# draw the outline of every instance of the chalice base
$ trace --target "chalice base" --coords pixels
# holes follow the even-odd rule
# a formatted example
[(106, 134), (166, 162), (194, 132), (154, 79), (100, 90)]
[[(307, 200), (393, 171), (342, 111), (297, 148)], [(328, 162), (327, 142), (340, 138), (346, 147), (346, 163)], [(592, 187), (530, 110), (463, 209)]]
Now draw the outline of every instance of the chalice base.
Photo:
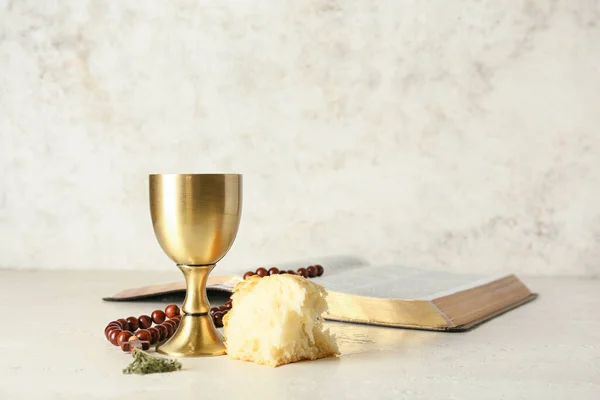
[(226, 354), (226, 349), (223, 337), (219, 331), (215, 327), (211, 316), (207, 314), (201, 315), (182, 314), (180, 325), (175, 334), (166, 342), (157, 347), (157, 352), (174, 357), (185, 357), (216, 356)]

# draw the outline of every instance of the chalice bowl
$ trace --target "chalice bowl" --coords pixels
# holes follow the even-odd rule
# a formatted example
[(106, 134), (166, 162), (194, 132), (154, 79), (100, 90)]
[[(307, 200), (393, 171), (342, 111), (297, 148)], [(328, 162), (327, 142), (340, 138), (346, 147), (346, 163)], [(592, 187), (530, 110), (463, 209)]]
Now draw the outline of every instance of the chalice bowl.
[(156, 348), (158, 352), (176, 357), (186, 357), (222, 355), (226, 353), (223, 337), (216, 328), (209, 313), (210, 307), (206, 292), (206, 284), (209, 274), (230, 248), (236, 236), (240, 222), (242, 197), (242, 176), (237, 174), (151, 174), (149, 178), (150, 206), (152, 222), (155, 235), (162, 249), (177, 265), (184, 275), (186, 282), (186, 296), (181, 309), (181, 321), (178, 329), (170, 339)]

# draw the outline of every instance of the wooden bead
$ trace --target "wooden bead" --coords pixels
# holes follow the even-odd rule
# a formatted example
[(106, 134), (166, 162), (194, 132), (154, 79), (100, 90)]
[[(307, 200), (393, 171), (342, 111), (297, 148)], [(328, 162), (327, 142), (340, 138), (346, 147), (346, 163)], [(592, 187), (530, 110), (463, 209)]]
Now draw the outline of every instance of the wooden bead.
[(117, 341), (118, 335), (124, 330), (116, 329), (111, 331), (108, 338), (110, 342), (111, 343), (116, 346), (118, 345)]
[(244, 281), (245, 280), (254, 275), (255, 275), (255, 273), (251, 271), (247, 271), (243, 276)]
[(229, 309), (233, 308), (232, 307), (232, 300), (229, 300), (223, 304)]
[(108, 323), (105, 329), (107, 329), (112, 326), (114, 327), (115, 326), (120, 328), (121, 329), (122, 329), (122, 325), (118, 322), (116, 321), (112, 321)]
[(174, 327), (178, 326), (177, 325), (177, 321), (173, 320), (175, 319), (171, 319), (166, 321), (162, 324), (165, 325), (172, 325)]
[(165, 309), (165, 311), (166, 317), (171, 318), (175, 317), (175, 316), (180, 314), (180, 310), (178, 306), (174, 304), (169, 304)]
[(120, 323), (123, 330), (129, 330), (129, 325), (126, 319), (121, 318), (116, 321), (119, 323)]
[(279, 274), (287, 274), (287, 271), (285, 270), (281, 270), (280, 269)]
[(260, 276), (260, 277), (264, 277), (268, 275), (268, 271), (265, 268), (261, 267), (256, 270), (256, 274)]
[(150, 344), (153, 345), (158, 342), (160, 335), (160, 334), (157, 328), (155, 327), (151, 327), (146, 329), (148, 330), (146, 331), (150, 332), (151, 336), (151, 339)]
[(228, 310), (228, 307), (226, 305), (222, 305), (220, 306), (219, 307), (219, 311), (224, 311)]
[(313, 278), (317, 276), (318, 272), (318, 270), (316, 266), (310, 266), (307, 268), (308, 276), (311, 278)]
[(139, 327), (139, 324), (138, 319), (132, 316), (126, 319), (129, 325), (129, 329), (131, 332), (135, 332)]
[(222, 319), (224, 315), (224, 313), (220, 311), (214, 314), (214, 322), (216, 327), (222, 327), (223, 325)]
[(111, 331), (116, 329), (120, 329), (120, 328), (113, 326), (109, 326), (107, 327), (106, 327), (104, 332), (105, 334), (105, 336), (108, 340), (109, 335)]
[(152, 320), (150, 316), (146, 315), (143, 315), (138, 318), (139, 326), (140, 329), (145, 329), (151, 326), (152, 326)]
[(278, 268), (274, 267), (273, 267), (269, 269), (268, 272), (269, 275), (275, 275), (280, 273), (278, 272), (280, 272)]
[(317, 276), (322, 276), (324, 272), (324, 268), (320, 265), (316, 265), (318, 271)]
[(124, 342), (127, 342), (132, 335), (133, 334), (129, 331), (123, 331), (119, 333), (117, 337), (117, 343), (120, 347)]
[(173, 325), (168, 323), (168, 321), (164, 321), (166, 322), (161, 325), (167, 329), (167, 333), (166, 337), (167, 339), (171, 337), (174, 334), (175, 330), (174, 326)]
[(299, 268), (297, 272), (298, 272), (298, 274), (306, 278), (308, 278), (308, 272), (306, 268)]
[[(105, 329), (105, 334), (106, 338), (110, 341), (110, 336), (111, 332), (116, 330), (120, 332), (123, 330), (119, 327), (111, 326), (109, 327), (107, 327), (106, 331)], [(109, 328), (111, 329), (108, 329)]]
[(220, 311), (220, 307), (213, 307), (210, 309), (210, 313), (213, 314), (218, 311)]
[(120, 324), (116, 322), (111, 322), (106, 326), (104, 331), (106, 336), (107, 334), (108, 336), (108, 332), (113, 329), (122, 329)]
[(163, 325), (160, 325), (160, 324), (153, 327), (159, 332), (159, 336), (158, 341), (160, 342), (164, 341), (167, 337), (168, 333), (168, 329)]
[(135, 336), (137, 336), (140, 340), (145, 341), (151, 342), (152, 337), (149, 331), (145, 329), (141, 329), (137, 331)]
[(165, 313), (161, 310), (154, 310), (151, 315), (152, 321), (156, 324), (161, 324), (165, 321), (166, 317)]
[(297, 275), (297, 274), (296, 272), (292, 270), (288, 270), (287, 273), (293, 275)]

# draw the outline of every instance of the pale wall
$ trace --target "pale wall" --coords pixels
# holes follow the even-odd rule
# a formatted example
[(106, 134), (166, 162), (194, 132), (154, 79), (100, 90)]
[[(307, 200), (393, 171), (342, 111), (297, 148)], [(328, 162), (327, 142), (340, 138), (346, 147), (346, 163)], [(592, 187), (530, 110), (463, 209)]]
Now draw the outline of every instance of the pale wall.
[(26, 268), (173, 268), (152, 235), (147, 202), (147, 174), (153, 172), (239, 172), (245, 174), (244, 216), (238, 239), (222, 266), (229, 268), (314, 255), (345, 252), (361, 254), (374, 261), (478, 271), (501, 269), (531, 274), (600, 275), (600, 3), (596, 1), (286, 1), (172, 1), (21, 1), (0, 1), (0, 266)]

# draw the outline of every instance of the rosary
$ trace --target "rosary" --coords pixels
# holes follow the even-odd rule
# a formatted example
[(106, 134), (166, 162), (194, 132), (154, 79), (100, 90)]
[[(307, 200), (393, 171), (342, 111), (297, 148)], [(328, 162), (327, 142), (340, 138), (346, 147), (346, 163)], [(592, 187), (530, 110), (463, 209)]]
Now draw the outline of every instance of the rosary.
[[(154, 310), (150, 316), (144, 315), (137, 318), (132, 316), (127, 318), (122, 318), (109, 322), (104, 331), (106, 337), (111, 344), (118, 346), (125, 352), (131, 352), (136, 348), (148, 351), (151, 345), (164, 342), (173, 336), (179, 325), (181, 317), (180, 308), (174, 304), (170, 304), (163, 310)], [(320, 265), (312, 265), (305, 268), (300, 268), (296, 271), (292, 270), (280, 270), (275, 267), (267, 269), (262, 267), (244, 274), (243, 279), (245, 280), (254, 275), (261, 277), (280, 274), (286, 274), (299, 275), (305, 278), (312, 278), (320, 276), (324, 273), (324, 268)], [(211, 308), (209, 313), (216, 327), (223, 327), (222, 318), (232, 307), (232, 303), (229, 299), (224, 305)]]

